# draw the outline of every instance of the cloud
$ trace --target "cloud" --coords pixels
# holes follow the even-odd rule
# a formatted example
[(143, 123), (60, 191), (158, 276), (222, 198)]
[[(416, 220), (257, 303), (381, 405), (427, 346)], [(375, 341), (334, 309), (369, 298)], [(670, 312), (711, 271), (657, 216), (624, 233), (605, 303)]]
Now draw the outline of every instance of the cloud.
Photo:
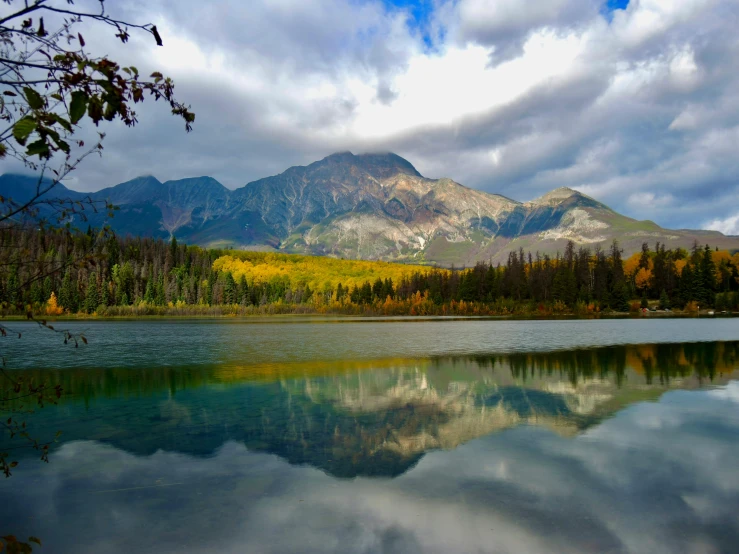
[(704, 224), (704, 228), (707, 229), (719, 231), (727, 235), (739, 235), (739, 213), (724, 219), (716, 219), (709, 221)]
[(276, 456), (252, 452), (236, 442), (227, 443), (211, 457), (199, 458), (160, 450), (146, 457), (92, 441), (66, 443), (53, 454), (50, 465), (24, 462), (3, 486), (4, 503), (0, 504), (0, 517), (18, 533), (33, 532), (60, 551), (112, 553), (121, 552), (160, 552), (185, 548), (194, 552), (481, 552), (622, 552), (731, 551), (739, 534), (735, 510), (739, 493), (739, 478), (734, 465), (739, 445), (728, 439), (739, 432), (737, 419), (725, 416), (734, 409), (736, 385), (712, 391), (669, 392), (657, 403), (637, 403), (572, 439), (527, 426), (477, 439), (453, 450), (429, 452), (412, 470), (395, 479), (377, 478), (336, 479), (308, 466), (291, 466)]
[[(412, 3), (368, 0), (218, 2), (217, 7), (190, 0), (174, 3), (159, 0), (130, 2), (108, 7), (114, 14), (133, 21), (155, 21), (164, 35), (164, 48), (139, 35), (123, 48), (104, 30), (93, 31), (88, 43), (147, 72), (157, 68), (175, 79), (179, 97), (190, 103), (197, 114), (195, 131), (187, 136), (161, 105), (144, 104), (136, 130), (109, 124), (104, 158), (85, 161), (72, 185), (93, 190), (148, 172), (164, 179), (210, 174), (232, 188), (340, 150), (366, 151), (391, 150), (409, 159), (425, 176), (450, 177), (466, 185), (526, 201), (562, 185), (581, 190), (633, 217), (653, 219), (661, 225), (684, 228), (733, 217), (730, 200), (739, 196), (739, 163), (732, 149), (739, 136), (739, 46), (733, 23), (739, 16), (739, 5), (731, 0), (635, 1), (605, 14), (603, 1), (443, 0), (428, 3), (421, 14)], [(661, 199), (648, 204), (628, 200), (640, 198)]]

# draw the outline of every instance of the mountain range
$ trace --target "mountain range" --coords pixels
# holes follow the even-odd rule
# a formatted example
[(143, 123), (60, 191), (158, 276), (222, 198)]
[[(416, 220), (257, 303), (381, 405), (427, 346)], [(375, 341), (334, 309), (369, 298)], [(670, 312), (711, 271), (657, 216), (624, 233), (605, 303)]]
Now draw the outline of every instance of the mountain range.
[[(393, 153), (356, 155), (343, 151), (306, 166), (292, 167), (278, 175), (261, 179), (231, 191), (209, 176), (161, 182), (152, 176), (145, 176), (90, 194), (93, 200), (107, 200), (120, 208), (109, 222), (104, 214), (91, 214), (91, 225), (109, 224), (117, 233), (177, 239), (184, 242), (209, 247), (280, 250), (287, 252), (354, 258), (433, 263), (441, 265), (469, 265), (478, 260), (503, 261), (511, 249), (553, 254), (564, 249), (568, 239), (591, 248), (608, 246), (617, 238), (627, 255), (638, 250), (645, 241), (652, 245), (658, 241), (670, 247), (689, 247), (696, 241), (731, 250), (739, 248), (739, 237), (729, 237), (715, 231), (665, 229), (650, 221), (638, 221), (617, 213), (591, 197), (569, 188), (559, 188), (525, 204), (503, 196), (470, 189), (448, 178), (430, 179), (423, 177), (411, 163)], [(0, 195), (20, 201), (28, 197), (38, 179), (31, 176), (8, 174), (0, 176)], [(53, 196), (79, 199), (89, 196), (59, 185), (53, 189)]]

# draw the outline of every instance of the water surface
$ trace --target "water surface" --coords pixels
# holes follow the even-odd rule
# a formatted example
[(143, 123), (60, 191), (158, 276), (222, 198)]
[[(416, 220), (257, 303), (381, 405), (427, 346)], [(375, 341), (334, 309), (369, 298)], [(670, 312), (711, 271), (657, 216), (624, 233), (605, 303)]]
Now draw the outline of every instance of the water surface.
[[(65, 326), (87, 332), (89, 347), (63, 348), (58, 337), (22, 324), (23, 338), (2, 342), (10, 370), (62, 385), (66, 393), (59, 405), (45, 408), (27, 419), (40, 434), (63, 431), (47, 466), (22, 449), (14, 451), (21, 463), (11, 478), (0, 482), (0, 532), (41, 536), (47, 552), (732, 552), (739, 543), (739, 441), (739, 320), (573, 321), (568, 322), (355, 320), (320, 319), (237, 322), (72, 322)], [(0, 448), (14, 445), (4, 436)]]

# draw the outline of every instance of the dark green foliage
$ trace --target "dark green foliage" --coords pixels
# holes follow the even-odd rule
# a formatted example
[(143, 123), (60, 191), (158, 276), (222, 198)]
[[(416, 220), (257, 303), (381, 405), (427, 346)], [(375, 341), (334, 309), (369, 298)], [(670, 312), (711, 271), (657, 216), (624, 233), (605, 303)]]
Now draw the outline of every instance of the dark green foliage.
[(85, 312), (89, 314), (95, 312), (100, 302), (97, 279), (97, 275), (95, 273), (91, 273), (89, 279), (85, 296), (84, 307)]
[(616, 283), (611, 291), (610, 306), (613, 310), (620, 312), (628, 312), (630, 307), (629, 304), (629, 298), (626, 286), (623, 280)]
[(672, 308), (671, 307), (670, 301), (666, 291), (663, 289), (660, 296), (659, 301), (659, 308), (663, 310), (668, 309)]
[(232, 304), (237, 303), (238, 294), (237, 285), (232, 275), (229, 271), (225, 276), (225, 283), (223, 295), (223, 304)]
[[(174, 240), (170, 242), (145, 238), (103, 238), (98, 245), (95, 230), (73, 237), (39, 230), (22, 232), (5, 230), (0, 238), (5, 243), (29, 250), (35, 258), (55, 258), (63, 262), (80, 258), (80, 253), (93, 249), (101, 261), (94, 265), (68, 264), (64, 273), (31, 280), (27, 266), (8, 260), (0, 274), (0, 301), (9, 306), (19, 302), (40, 308), (44, 306), (52, 292), (56, 293), (58, 305), (68, 312), (96, 312), (100, 306), (147, 306), (165, 307), (171, 304), (214, 306), (218, 305), (263, 306), (281, 302), (286, 304), (327, 303), (333, 299), (361, 306), (371, 306), (386, 300), (407, 301), (418, 292), (440, 308), (453, 302), (493, 304), (510, 311), (525, 306), (531, 311), (557, 305), (557, 310), (604, 309), (627, 312), (636, 292), (624, 273), (620, 249), (616, 243), (607, 252), (568, 245), (564, 254), (554, 259), (536, 254), (512, 253), (504, 266), (481, 262), (468, 270), (429, 270), (413, 273), (396, 283), (382, 275), (351, 288), (339, 284), (334, 290), (329, 283), (315, 291), (305, 283), (292, 285), (288, 276), (275, 277), (266, 282), (252, 282), (242, 275), (236, 280), (231, 272), (213, 270), (214, 261), (228, 252), (186, 246)], [(691, 254), (657, 244), (653, 252), (644, 247), (640, 264), (653, 264), (653, 275), (644, 299), (660, 299), (660, 308), (681, 307), (692, 300), (707, 308), (714, 305), (733, 309), (739, 289), (739, 275), (733, 261), (722, 261), (718, 268), (714, 262), (711, 248), (696, 247)], [(678, 274), (675, 261), (690, 260)]]

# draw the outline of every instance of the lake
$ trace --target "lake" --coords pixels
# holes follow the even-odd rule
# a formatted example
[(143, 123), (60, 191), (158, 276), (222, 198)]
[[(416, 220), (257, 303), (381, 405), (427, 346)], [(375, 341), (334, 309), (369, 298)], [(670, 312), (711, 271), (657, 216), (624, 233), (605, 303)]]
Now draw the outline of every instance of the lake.
[(32, 433), (45, 440), (62, 431), (47, 464), (3, 435), (0, 447), (20, 462), (10, 479), (0, 479), (0, 535), (37, 536), (43, 541), (42, 553), (292, 552), (709, 553), (737, 552), (739, 534), (739, 319), (591, 320), (533, 321), (424, 319), (276, 318), (251, 320), (60, 322), (57, 327), (85, 333), (90, 345), (73, 348), (55, 334), (26, 323), (10, 324), (24, 336), (1, 340), (8, 372), (63, 385), (62, 400), (26, 417)]

